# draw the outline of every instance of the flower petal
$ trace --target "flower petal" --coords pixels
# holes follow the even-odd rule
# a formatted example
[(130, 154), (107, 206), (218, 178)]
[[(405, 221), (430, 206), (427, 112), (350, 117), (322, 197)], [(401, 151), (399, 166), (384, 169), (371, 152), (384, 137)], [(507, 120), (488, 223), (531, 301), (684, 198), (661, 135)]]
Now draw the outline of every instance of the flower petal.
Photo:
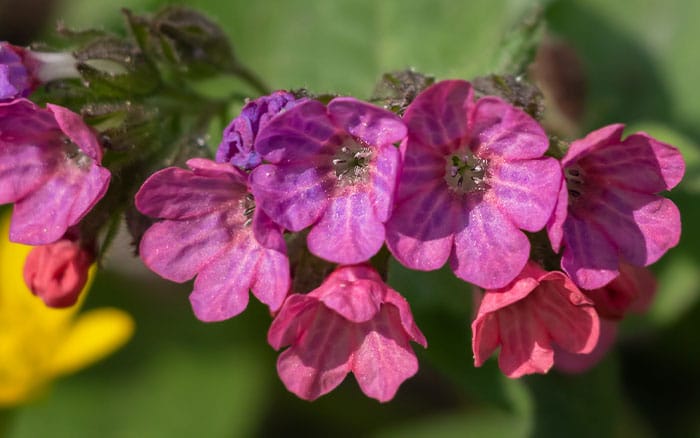
[(574, 353), (587, 353), (593, 350), (598, 341), (599, 333), (599, 318), (591, 302), (562, 274), (558, 272), (551, 272), (547, 281), (541, 281), (539, 286), (529, 298), (531, 311), (537, 312), (532, 316), (539, 320), (545, 327), (551, 338), (559, 347)]
[[(197, 217), (207, 214), (245, 196), (246, 190), (245, 183), (232, 166), (225, 164), (211, 163), (219, 165), (216, 169), (210, 168), (195, 168), (195, 172), (174, 167), (166, 168), (155, 173), (146, 180), (135, 197), (135, 203), (140, 212), (152, 217), (170, 219), (185, 219)], [(190, 164), (198, 165), (202, 163), (190, 159)]]
[(468, 223), (466, 227), (455, 235), (455, 245), (450, 257), (450, 263), (455, 274), (462, 279), (487, 289), (492, 289), (505, 286), (517, 276), (525, 265), (529, 257), (530, 245), (526, 236), (508, 219), (495, 207), (486, 202), (475, 203), (468, 214)]
[(358, 334), (362, 333), (360, 341), (354, 355), (352, 370), (360, 387), (365, 394), (382, 402), (390, 401), (397, 392), (399, 386), (418, 371), (418, 362), (414, 353), (409, 344), (409, 339), (402, 325), (398, 309), (392, 306), (382, 306), (380, 313), (372, 320), (362, 324)]
[(352, 352), (354, 352), (357, 326), (319, 304), (314, 315), (314, 319), (298, 343), (289, 348), (279, 356), (277, 364), (277, 371), (286, 388), (299, 397), (306, 400), (313, 400), (331, 391), (340, 384), (351, 369)]
[(617, 336), (618, 322), (600, 318), (600, 335), (595, 347), (590, 353), (578, 354), (569, 352), (560, 348), (555, 348), (555, 369), (568, 373), (581, 373), (586, 371), (594, 366), (601, 361), (613, 347)]
[(531, 117), (523, 111), (496, 97), (484, 97), (478, 100), (469, 116), (471, 145), (473, 151), (482, 158), (503, 157), (511, 160), (539, 158), (546, 152), (549, 146), (549, 141), (542, 127)]
[(338, 268), (325, 280), (323, 284), (309, 294), (309, 296), (317, 297), (326, 307), (336, 312), (348, 320), (354, 322), (364, 322), (373, 318), (380, 309), (383, 300), (386, 287), (374, 270), (364, 265), (356, 266), (342, 266)]
[(565, 156), (561, 161), (563, 167), (565, 168), (579, 160), (582, 157), (593, 153), (597, 150), (604, 147), (620, 143), (622, 134), (624, 130), (624, 124), (612, 124), (591, 132), (582, 139), (575, 140), (570, 145)]
[(391, 112), (365, 102), (349, 97), (339, 97), (330, 101), (328, 105), (328, 113), (334, 124), (354, 137), (362, 140), (365, 144), (377, 147), (399, 142), (406, 136), (406, 126), (400, 118)]
[(500, 339), (498, 323), (496, 315), (492, 313), (481, 314), (481, 311), (472, 324), (472, 349), (474, 357), (474, 367), (480, 367), (495, 352), (500, 344)]
[[(15, 204), (10, 232), (11, 240), (32, 245), (48, 244), (60, 239), (69, 227), (78, 223), (106, 192), (111, 175), (107, 169), (95, 165), (85, 170), (71, 164), (65, 164), (43, 185)], [(38, 215), (38, 211), (43, 213)]]
[(386, 293), (384, 299), (385, 303), (393, 305), (398, 309), (401, 322), (404, 330), (411, 340), (419, 344), (425, 348), (427, 348), (427, 340), (415, 323), (409, 304), (398, 292), (386, 286)]
[(369, 168), (370, 176), (371, 195), (373, 200), (372, 204), (375, 216), (377, 220), (383, 223), (387, 222), (392, 212), (394, 204), (394, 196), (396, 189), (398, 175), (400, 167), (400, 154), (399, 149), (393, 146), (386, 146), (378, 149), (376, 158), (374, 164)]
[(308, 249), (314, 254), (329, 261), (344, 264), (353, 264), (362, 262), (367, 260), (377, 253), (384, 243), (385, 233), (384, 225), (377, 220), (370, 197), (370, 193), (361, 187), (352, 186), (330, 200), (321, 220), (312, 227), (307, 239)]
[(319, 219), (326, 208), (335, 183), (330, 166), (321, 169), (310, 167), (308, 163), (279, 165), (259, 165), (250, 175), (251, 189), (257, 203), (274, 222), (291, 231), (300, 231), (312, 224)]
[(660, 142), (643, 133), (638, 133), (628, 137), (623, 141), (619, 141), (592, 149), (588, 154), (581, 156), (578, 162), (587, 173), (591, 174), (588, 178), (596, 177), (602, 180), (601, 184), (623, 187), (627, 190), (648, 193), (657, 193), (674, 187), (682, 178), (685, 168), (684, 161), (678, 150), (669, 145)]
[(443, 156), (447, 155), (458, 148), (466, 137), (468, 132), (467, 125), (467, 109), (472, 103), (472, 88), (468, 82), (460, 80), (449, 80), (436, 83), (419, 94), (408, 108), (403, 118), (408, 128), (408, 141), (418, 143), (427, 148), (431, 148)]
[(528, 300), (524, 300), (502, 309), (495, 314), (498, 321), (499, 331), (501, 342), (501, 350), (499, 354), (499, 367), (504, 374), (511, 378), (517, 378), (527, 374), (537, 373), (546, 374), (553, 365), (553, 359), (554, 355), (546, 328), (534, 315), (532, 307), (528, 304)]
[(183, 282), (190, 279), (229, 245), (233, 231), (228, 228), (226, 224), (230, 222), (230, 212), (224, 211), (197, 218), (183, 221), (172, 221), (168, 220), (156, 223), (148, 229), (141, 240), (139, 253), (146, 266), (164, 278), (177, 282)]
[(239, 236), (237, 240), (233, 241), (227, 249), (214, 256), (198, 273), (190, 299), (192, 307), (197, 318), (204, 322), (221, 321), (233, 317), (241, 313), (247, 307), (249, 300), (249, 290), (254, 279), (255, 269), (261, 255), (255, 248), (255, 242), (250, 235), (247, 236)]
[(595, 289), (603, 286), (612, 280), (619, 274), (618, 269), (619, 260), (616, 249), (596, 225), (582, 220), (570, 211), (564, 226), (564, 249), (561, 262), (562, 269), (566, 272), (579, 287), (586, 289)]
[(102, 159), (102, 150), (93, 131), (88, 127), (80, 116), (66, 108), (52, 104), (47, 104), (46, 107), (53, 115), (62, 132), (69, 137), (71, 141), (77, 145), (86, 155), (100, 164)]
[(273, 118), (264, 129), (260, 131), (254, 145), (256, 152), (262, 155), (265, 160), (272, 163), (305, 163), (309, 166), (309, 161), (318, 159), (319, 155), (332, 154), (327, 145), (338, 133), (328, 116), (325, 105), (315, 100), (311, 100), (302, 103)]
[(317, 300), (302, 294), (295, 294), (288, 296), (280, 310), (275, 317), (268, 331), (267, 339), (269, 344), (276, 350), (288, 345), (295, 343), (303, 335), (314, 319), (318, 304)]
[(546, 226), (548, 238), (555, 253), (559, 253), (563, 236), (563, 230), (564, 224), (568, 215), (568, 189), (565, 181), (563, 178), (562, 180), (559, 191), (557, 202), (552, 214)]
[(414, 269), (427, 271), (437, 269), (444, 265), (449, 258), (453, 242), (453, 234), (464, 226), (462, 218), (466, 218), (464, 203), (455, 200), (451, 195), (444, 181), (439, 181), (416, 193), (411, 202), (404, 202), (398, 205), (386, 225), (386, 238), (387, 246), (395, 257), (405, 266)]
[(28, 143), (20, 146), (0, 141), (0, 204), (16, 202), (30, 194), (52, 177), (58, 164), (52, 150), (43, 144)]
[(291, 282), (290, 273), (289, 261), (286, 254), (270, 249), (261, 249), (255, 271), (253, 282), (250, 287), (253, 293), (260, 301), (268, 306), (272, 312), (278, 311), (289, 291)]
[(542, 229), (550, 217), (558, 197), (562, 178), (562, 174), (559, 162), (552, 158), (544, 158), (522, 161), (510, 161), (501, 163), (493, 167), (489, 180), (492, 187), (487, 193), (503, 213), (507, 215), (518, 228), (533, 232)]

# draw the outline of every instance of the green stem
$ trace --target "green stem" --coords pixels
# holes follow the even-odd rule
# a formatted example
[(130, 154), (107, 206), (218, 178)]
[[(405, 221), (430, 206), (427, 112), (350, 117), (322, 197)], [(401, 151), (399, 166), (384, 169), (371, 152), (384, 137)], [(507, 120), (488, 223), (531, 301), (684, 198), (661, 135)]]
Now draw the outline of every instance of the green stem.
[(236, 64), (232, 72), (234, 74), (246, 82), (259, 93), (262, 95), (266, 95), (271, 93), (270, 88), (251, 70), (244, 66), (240, 64)]

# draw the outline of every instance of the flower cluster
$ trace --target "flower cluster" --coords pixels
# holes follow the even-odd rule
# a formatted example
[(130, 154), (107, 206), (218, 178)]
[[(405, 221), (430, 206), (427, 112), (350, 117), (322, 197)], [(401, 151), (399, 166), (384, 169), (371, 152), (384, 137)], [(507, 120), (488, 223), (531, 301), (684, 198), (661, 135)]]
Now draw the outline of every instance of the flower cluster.
[[(522, 101), (488, 95), (465, 80), (417, 81), (413, 73), (411, 93), (384, 108), (350, 97), (331, 97), (279, 91), (248, 101), (224, 131), (215, 159), (182, 157), (192, 137), (166, 137), (161, 144), (150, 131), (162, 118), (165, 126), (190, 126), (199, 135), (228, 102), (213, 102), (177, 88), (190, 76), (207, 75), (213, 67), (239, 75), (259, 91), (266, 88), (233, 59), (217, 28), (200, 16), (174, 7), (150, 19), (125, 14), (139, 41), (116, 44), (108, 38), (79, 53), (81, 59), (99, 52), (105, 72), (85, 62), (78, 71), (109, 91), (105, 101), (81, 107), (81, 116), (60, 105), (38, 106), (26, 98), (42, 82), (75, 77), (77, 59), (70, 55), (42, 54), (0, 43), (0, 203), (15, 204), (9, 235), (13, 241), (37, 246), (24, 266), (26, 284), (51, 307), (74, 305), (100, 248), (95, 239), (116, 210), (125, 210), (141, 258), (152, 271), (173, 282), (195, 281), (190, 299), (196, 318), (209, 322), (226, 320), (246, 310), (251, 292), (274, 315), (267, 342), (281, 352), (276, 368), (286, 388), (307, 401), (329, 393), (352, 371), (365, 395), (383, 402), (392, 399), (402, 382), (418, 372), (418, 362), (410, 342), (428, 347), (405, 299), (384, 282), (388, 253), (408, 269), (431, 271), (448, 264), (456, 276), (478, 288), (472, 346), (477, 367), (498, 349), (500, 369), (509, 377), (546, 372), (555, 365), (566, 371), (580, 371), (599, 359), (614, 340), (617, 321), (630, 311), (643, 310), (655, 289), (647, 268), (680, 241), (680, 214), (674, 203), (658, 194), (677, 186), (686, 168), (678, 150), (641, 132), (623, 138), (623, 124), (600, 128), (559, 151)], [(306, 289), (300, 260), (314, 260), (324, 278)], [(155, 112), (147, 108), (152, 102), (138, 99), (158, 86), (170, 93)], [(187, 32), (160, 34), (158, 29), (187, 24)], [(119, 185), (105, 198), (112, 174)], [(103, 148), (114, 154), (102, 166)], [(194, 57), (189, 47), (208, 47)], [(176, 75), (176, 85), (163, 83)], [(133, 170), (132, 185), (124, 176)]]
[[(657, 194), (678, 184), (685, 167), (677, 150), (642, 133), (621, 139), (622, 125), (608, 126), (572, 143), (562, 161), (547, 155), (549, 140), (542, 127), (524, 111), (495, 96), (476, 99), (470, 82), (450, 79), (431, 86), (416, 97), (402, 117), (350, 97), (336, 97), (326, 104), (280, 92), (249, 103), (227, 129), (216, 162), (202, 159), (188, 161), (191, 171), (171, 167), (153, 175), (138, 192), (135, 203), (143, 214), (164, 219), (146, 231), (139, 252), (148, 266), (166, 278), (181, 282), (198, 275), (191, 298), (195, 313), (205, 321), (225, 319), (244, 310), (249, 289), (276, 314), (267, 339), (275, 349), (291, 346), (279, 356), (278, 371), (288, 389), (304, 399), (313, 399), (335, 388), (351, 370), (365, 393), (381, 401), (391, 399), (400, 383), (418, 370), (409, 341), (428, 345), (413, 321), (407, 302), (383, 282), (378, 272), (367, 264), (385, 243), (397, 261), (414, 270), (434, 270), (449, 262), (456, 276), (484, 289), (473, 326), (475, 365), (480, 365), (500, 346), (500, 368), (510, 377), (547, 372), (560, 356), (565, 370), (590, 360), (601, 339), (601, 327), (609, 327), (606, 321), (620, 318), (645, 287), (639, 277), (650, 275), (643, 269), (679, 241), (680, 218), (675, 205)], [(339, 266), (313, 291), (289, 290), (291, 276), (284, 235), (303, 232), (310, 254)], [(532, 249), (528, 234), (546, 229), (551, 243), (547, 255)]]

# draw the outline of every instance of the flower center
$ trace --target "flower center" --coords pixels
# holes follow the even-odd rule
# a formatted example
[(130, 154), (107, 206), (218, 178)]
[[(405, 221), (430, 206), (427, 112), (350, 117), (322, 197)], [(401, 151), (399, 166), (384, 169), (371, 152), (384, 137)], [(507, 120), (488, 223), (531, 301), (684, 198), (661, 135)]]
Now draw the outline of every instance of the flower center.
[(470, 152), (449, 155), (446, 160), (446, 166), (445, 179), (449, 187), (459, 193), (467, 193), (485, 191), (490, 187), (486, 180), (488, 165), (488, 160), (480, 158)]
[(61, 140), (63, 144), (63, 149), (66, 159), (73, 161), (80, 169), (85, 170), (89, 169), (92, 163), (92, 159), (87, 155), (74, 143), (67, 137), (63, 136)]
[(564, 174), (569, 195), (569, 203), (575, 202), (584, 194), (585, 184), (584, 179), (585, 175), (582, 169), (577, 165), (571, 165), (564, 170)]
[(365, 178), (369, 169), (369, 164), (372, 158), (373, 154), (372, 150), (367, 146), (363, 145), (352, 139), (347, 139), (341, 146), (339, 150), (333, 157), (332, 162), (335, 173), (339, 181), (347, 183), (354, 183)]
[(243, 212), (244, 220), (243, 226), (246, 227), (252, 224), (253, 217), (255, 210), (255, 205), (254, 198), (252, 194), (248, 193), (240, 202), (241, 204), (241, 208)]

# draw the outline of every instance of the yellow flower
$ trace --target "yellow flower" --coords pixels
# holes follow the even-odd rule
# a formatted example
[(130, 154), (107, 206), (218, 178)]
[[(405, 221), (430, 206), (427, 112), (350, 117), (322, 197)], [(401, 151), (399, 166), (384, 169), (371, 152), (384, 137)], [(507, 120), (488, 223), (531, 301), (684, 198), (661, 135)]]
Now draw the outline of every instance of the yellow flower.
[[(132, 336), (134, 325), (129, 315), (119, 309), (105, 308), (77, 313), (82, 301), (70, 308), (62, 309), (49, 308), (29, 291), (24, 282), (22, 273), (24, 260), (32, 247), (8, 242), (9, 214), (0, 213), (0, 407), (17, 405), (30, 400), (56, 378), (76, 371), (89, 365), (108, 355), (123, 345)], [(94, 265), (85, 288), (89, 288), (94, 276)]]

